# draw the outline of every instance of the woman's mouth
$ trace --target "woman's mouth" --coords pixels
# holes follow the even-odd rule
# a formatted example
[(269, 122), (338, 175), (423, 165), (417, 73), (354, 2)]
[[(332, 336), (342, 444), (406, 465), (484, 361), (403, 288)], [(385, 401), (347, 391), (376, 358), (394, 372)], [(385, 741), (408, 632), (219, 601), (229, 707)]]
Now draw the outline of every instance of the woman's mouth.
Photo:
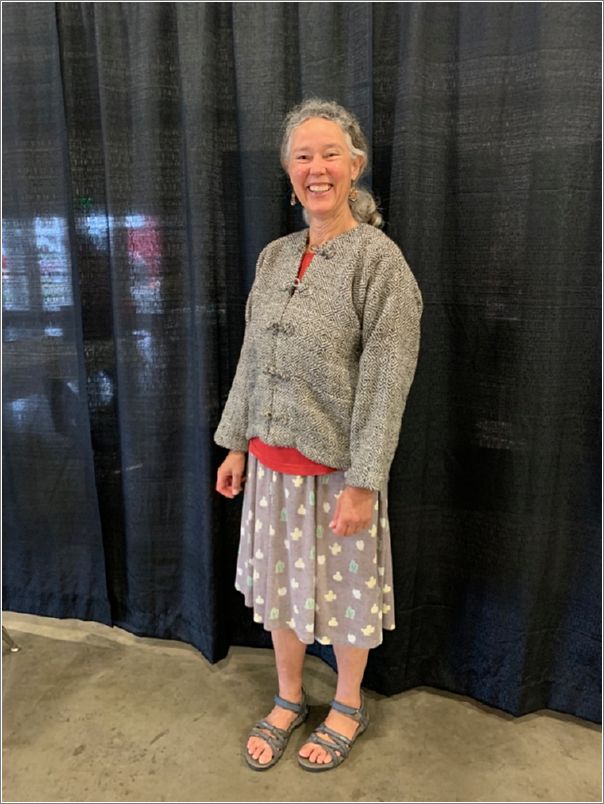
[(307, 189), (314, 195), (323, 195), (331, 189), (332, 185), (325, 183), (318, 183), (314, 184), (308, 185)]

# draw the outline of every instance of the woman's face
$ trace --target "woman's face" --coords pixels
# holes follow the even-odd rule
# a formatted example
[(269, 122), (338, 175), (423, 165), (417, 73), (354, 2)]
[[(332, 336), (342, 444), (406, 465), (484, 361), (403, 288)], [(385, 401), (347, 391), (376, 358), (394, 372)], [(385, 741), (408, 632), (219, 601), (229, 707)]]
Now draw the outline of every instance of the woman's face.
[(296, 195), (311, 217), (322, 219), (339, 216), (343, 213), (349, 213), (348, 196), (352, 182), (359, 175), (362, 157), (352, 158), (343, 131), (337, 123), (318, 117), (306, 120), (294, 130), (291, 141), (288, 168), (288, 173)]

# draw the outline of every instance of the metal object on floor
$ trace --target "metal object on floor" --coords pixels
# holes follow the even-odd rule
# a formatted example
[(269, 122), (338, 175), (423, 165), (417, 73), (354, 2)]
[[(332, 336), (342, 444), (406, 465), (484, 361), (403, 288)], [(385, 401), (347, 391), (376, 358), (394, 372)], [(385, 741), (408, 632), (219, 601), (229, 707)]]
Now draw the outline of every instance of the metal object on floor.
[(14, 641), (9, 634), (6, 628), (2, 625), (2, 638), (7, 644), (11, 652), (19, 652), (21, 649)]

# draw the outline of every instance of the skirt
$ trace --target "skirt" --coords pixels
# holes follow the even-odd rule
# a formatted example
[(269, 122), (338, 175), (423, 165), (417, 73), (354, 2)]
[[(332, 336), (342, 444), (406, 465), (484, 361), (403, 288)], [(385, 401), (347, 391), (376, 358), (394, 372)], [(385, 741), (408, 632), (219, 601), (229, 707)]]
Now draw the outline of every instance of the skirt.
[(387, 485), (373, 492), (372, 522), (368, 528), (346, 537), (336, 536), (328, 525), (335, 513), (337, 500), (345, 485), (344, 471), (305, 476), (281, 473), (266, 466), (248, 452), (247, 476), (244, 488), (235, 588), (244, 595), (245, 605), (253, 609), (253, 619), (268, 631), (291, 628), (302, 643), (343, 644), (366, 648), (377, 647), (383, 640), (383, 630), (395, 629), (392, 564), (387, 503)]

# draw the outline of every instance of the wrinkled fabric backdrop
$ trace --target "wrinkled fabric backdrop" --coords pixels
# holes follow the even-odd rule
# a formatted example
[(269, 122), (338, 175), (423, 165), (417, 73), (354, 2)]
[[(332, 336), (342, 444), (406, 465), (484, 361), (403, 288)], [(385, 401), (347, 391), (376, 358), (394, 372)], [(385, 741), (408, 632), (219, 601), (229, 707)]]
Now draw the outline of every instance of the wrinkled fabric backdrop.
[[(270, 636), (251, 617), (233, 583), (242, 499), (227, 500), (215, 491), (217, 468), (227, 453), (211, 441), (234, 375), (244, 330), (244, 308), (259, 251), (267, 242), (304, 226), (299, 209), (290, 208), (288, 184), (278, 162), (279, 124), (290, 107), (311, 93), (335, 99), (356, 112), (371, 144), (371, 169), (366, 178), (380, 199), (389, 235), (402, 249), (421, 287), (425, 303), (420, 358), (389, 480), (397, 626), (371, 654), (364, 685), (386, 695), (423, 685), (463, 694), (516, 715), (546, 707), (600, 722), (601, 142), (601, 4), (195, 3), (21, 3), (3, 5), (3, 285), (4, 609), (63, 618), (91, 619), (146, 635), (190, 642), (212, 663), (224, 657), (232, 645), (270, 647)], [(334, 666), (333, 649), (316, 645), (309, 650)]]

